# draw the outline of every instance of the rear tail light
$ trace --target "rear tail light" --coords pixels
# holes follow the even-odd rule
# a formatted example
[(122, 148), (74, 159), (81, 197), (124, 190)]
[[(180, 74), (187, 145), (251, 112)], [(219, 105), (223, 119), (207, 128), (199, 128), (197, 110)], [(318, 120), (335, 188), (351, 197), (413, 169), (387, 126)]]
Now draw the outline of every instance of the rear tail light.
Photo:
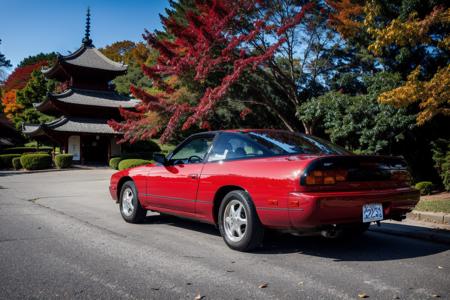
[(305, 181), (306, 185), (330, 185), (335, 184), (339, 182), (344, 182), (347, 180), (347, 176), (348, 172), (345, 170), (325, 170), (323, 171), (319, 170), (315, 170), (306, 176), (306, 180)]
[(406, 183), (410, 183), (412, 182), (412, 178), (410, 174), (407, 170), (395, 170), (391, 172), (391, 179), (395, 181), (405, 182)]
[[(340, 182), (344, 182), (348, 181), (348, 170), (314, 170), (309, 173), (305, 178), (304, 184), (309, 185), (332, 185)], [(412, 178), (410, 174), (407, 170), (392, 170), (388, 176), (389, 179), (394, 181), (406, 183), (412, 183)]]

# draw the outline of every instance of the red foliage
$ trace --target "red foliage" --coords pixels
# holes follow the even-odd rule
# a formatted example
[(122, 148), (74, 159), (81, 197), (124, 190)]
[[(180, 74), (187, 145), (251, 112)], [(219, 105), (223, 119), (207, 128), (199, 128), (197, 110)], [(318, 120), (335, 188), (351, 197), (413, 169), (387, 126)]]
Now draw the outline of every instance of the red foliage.
[(5, 90), (8, 91), (15, 89), (18, 90), (24, 88), (31, 77), (31, 73), (35, 70), (41, 69), (43, 66), (47, 66), (48, 65), (47, 61), (42, 61), (34, 64), (16, 68), (8, 77), (6, 81), (5, 82)]
[(252, 111), (250, 108), (247, 108), (243, 109), (240, 113), (240, 118), (243, 120), (245, 120), (247, 116), (248, 115), (253, 112)]
[[(116, 130), (124, 133), (124, 139), (132, 142), (139, 139), (145, 139), (157, 133), (154, 127), (149, 128), (148, 111), (156, 112), (167, 116), (167, 124), (163, 129), (161, 140), (166, 141), (170, 138), (182, 118), (186, 120), (182, 126), (183, 131), (196, 123), (202, 128), (209, 129), (210, 125), (207, 120), (216, 105), (245, 71), (252, 68), (256, 69), (273, 57), (279, 48), (285, 41), (283, 34), (288, 30), (301, 22), (306, 11), (312, 8), (313, 4), (305, 5), (290, 17), (286, 17), (281, 24), (274, 22), (268, 22), (273, 13), (266, 1), (226, 0), (211, 0), (207, 1), (197, 1), (195, 9), (184, 14), (188, 24), (181, 24), (171, 17), (162, 19), (167, 30), (174, 38), (160, 38), (154, 34), (147, 31), (142, 35), (148, 44), (159, 52), (156, 66), (142, 66), (143, 72), (152, 80), (154, 85), (165, 92), (158, 96), (150, 95), (141, 89), (131, 86), (131, 93), (137, 98), (141, 99), (142, 103), (137, 105), (133, 112), (121, 108), (121, 113), (126, 121), (120, 122), (110, 121), (110, 125)], [(223, 75), (218, 86), (208, 87), (196, 106), (169, 100), (175, 89), (164, 80), (169, 76), (181, 76), (189, 71), (195, 74), (195, 80), (202, 81), (213, 73), (220, 71)], [(260, 49), (251, 46), (263, 35), (269, 35), (273, 38)]]

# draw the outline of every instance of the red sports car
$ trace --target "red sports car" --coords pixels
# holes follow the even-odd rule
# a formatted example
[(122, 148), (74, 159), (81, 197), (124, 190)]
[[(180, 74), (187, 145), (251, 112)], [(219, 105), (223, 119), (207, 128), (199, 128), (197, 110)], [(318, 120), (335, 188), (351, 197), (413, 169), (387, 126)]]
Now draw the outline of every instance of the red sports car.
[(407, 212), (411, 211), (419, 199), (419, 192), (410, 186), (410, 176), (406, 164), (401, 158), (382, 156), (364, 156), (356, 155), (316, 137), (279, 130), (234, 130), (200, 133), (190, 136), (166, 157), (160, 153), (153, 156), (156, 163), (120, 171), (112, 175), (110, 185), (111, 197), (120, 204), (121, 215), (127, 222), (136, 223), (144, 219), (148, 210), (189, 218), (217, 225), (227, 245), (233, 249), (244, 251), (252, 250), (262, 242), (265, 227), (301, 233), (319, 232), (328, 237), (357, 234), (365, 231), (371, 223), (386, 219), (402, 220)]

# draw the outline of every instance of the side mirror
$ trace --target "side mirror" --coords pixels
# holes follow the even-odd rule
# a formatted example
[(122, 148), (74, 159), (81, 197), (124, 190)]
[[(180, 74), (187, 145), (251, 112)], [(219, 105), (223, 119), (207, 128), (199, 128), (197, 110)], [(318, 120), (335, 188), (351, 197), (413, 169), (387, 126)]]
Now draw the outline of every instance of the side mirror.
[(163, 165), (166, 165), (167, 164), (167, 160), (165, 155), (161, 153), (153, 153), (153, 157), (154, 161)]

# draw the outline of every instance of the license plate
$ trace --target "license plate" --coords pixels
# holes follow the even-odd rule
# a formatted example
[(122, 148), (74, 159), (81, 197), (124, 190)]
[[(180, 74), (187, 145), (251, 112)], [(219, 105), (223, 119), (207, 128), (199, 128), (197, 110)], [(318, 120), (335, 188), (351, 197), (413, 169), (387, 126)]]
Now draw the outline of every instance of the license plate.
[(366, 223), (376, 221), (383, 220), (383, 209), (382, 204), (374, 203), (376, 204), (369, 204), (363, 205), (362, 212), (363, 219), (363, 223)]

